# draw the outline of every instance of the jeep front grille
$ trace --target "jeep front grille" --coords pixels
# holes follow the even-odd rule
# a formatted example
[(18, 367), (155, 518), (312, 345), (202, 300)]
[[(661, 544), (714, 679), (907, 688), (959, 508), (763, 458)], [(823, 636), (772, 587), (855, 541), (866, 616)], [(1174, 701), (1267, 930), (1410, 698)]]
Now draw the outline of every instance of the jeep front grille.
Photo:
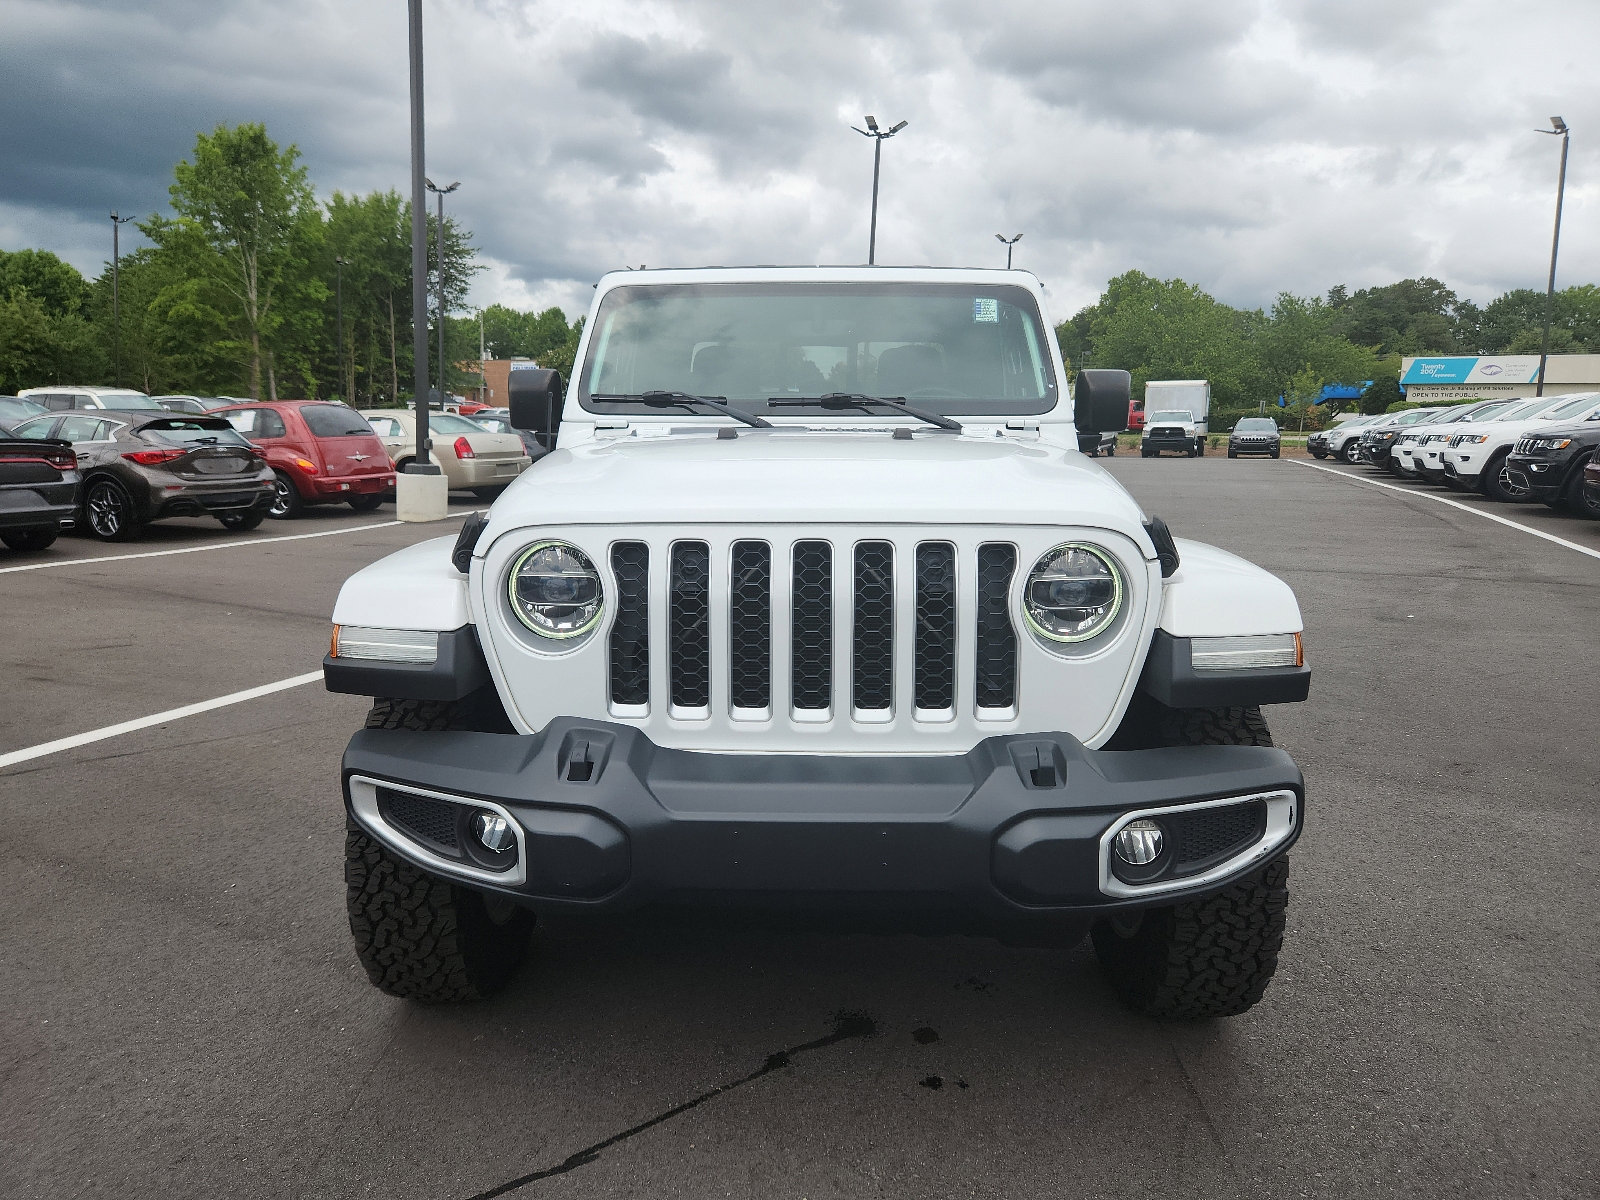
[[(897, 712), (923, 722), (952, 721), (963, 693), (980, 718), (1007, 719), (1017, 714), (1018, 643), (1009, 604), (1019, 555), (1010, 543), (899, 542), (880, 537), (843, 542), (803, 538), (790, 543), (677, 541), (662, 555), (641, 542), (616, 542), (610, 553), (615, 610), (608, 640), (610, 701), (615, 716), (644, 716), (653, 690), (650, 594), (664, 602), (666, 653), (655, 660), (665, 679), (653, 685), (674, 720), (701, 720), (724, 708), (733, 720), (765, 720), (784, 710), (795, 721), (812, 722), (844, 717), (867, 724), (895, 720)], [(650, 579), (665, 558), (666, 579)], [(715, 602), (725, 586), (726, 609)]]
[(710, 594), (709, 549), (704, 541), (677, 542), (672, 548), (669, 611), (669, 673), (671, 706), (676, 710), (708, 710), (710, 701), (710, 641), (709, 618)]

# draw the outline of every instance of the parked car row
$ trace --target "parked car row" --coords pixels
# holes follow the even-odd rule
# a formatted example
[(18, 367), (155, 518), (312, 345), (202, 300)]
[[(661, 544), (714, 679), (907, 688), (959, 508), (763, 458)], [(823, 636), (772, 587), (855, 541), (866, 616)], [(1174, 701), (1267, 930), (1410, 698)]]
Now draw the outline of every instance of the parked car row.
[[(416, 437), (414, 410), (355, 410), (341, 403), (303, 400), (258, 401), (188, 396), (151, 397), (128, 389), (65, 386), (31, 389), (16, 397), (0, 397), (0, 541), (15, 550), (42, 550), (69, 527), (109, 542), (134, 539), (150, 522), (176, 516), (214, 515), (229, 530), (254, 530), (266, 518), (293, 518), (312, 505), (344, 502), (357, 512), (373, 511), (394, 493), (396, 471), (412, 460)], [(433, 455), (454, 487), (489, 499), (547, 451), (554, 436), (512, 431), (504, 413), (488, 410), (479, 419), (434, 411), (428, 424)]]
[(1319, 457), (1334, 455), (1402, 476), (1466, 491), (1476, 491), (1503, 502), (1539, 502), (1596, 520), (1600, 517), (1600, 391), (1553, 396), (1508, 398), (1379, 415), (1341, 426), (1337, 443), (1329, 436), (1311, 450)]

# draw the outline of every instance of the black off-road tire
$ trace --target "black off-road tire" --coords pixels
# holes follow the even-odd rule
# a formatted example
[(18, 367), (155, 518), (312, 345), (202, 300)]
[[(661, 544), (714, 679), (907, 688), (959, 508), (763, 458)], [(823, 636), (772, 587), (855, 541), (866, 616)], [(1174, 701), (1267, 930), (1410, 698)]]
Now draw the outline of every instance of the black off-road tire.
[[(451, 1003), (486, 998), (507, 984), (526, 958), (534, 917), (527, 910), (426, 873), (392, 853), (380, 842), (353, 824), (347, 824), (345, 875), (349, 923), (359, 958), (372, 984), (389, 994), (425, 1003)], [(476, 726), (468, 709), (454, 702), (379, 698), (367, 717), (366, 728), (439, 732)]]
[[(1125, 1006), (1142, 1015), (1159, 1019), (1200, 1020), (1242, 1014), (1260, 1000), (1275, 972), (1286, 923), (1288, 862), (1281, 857), (1258, 872), (1207, 898), (1143, 910), (1130, 921), (1104, 920), (1095, 924), (1090, 937), (1103, 970)], [(1153, 704), (1134, 714), (1135, 728), (1118, 732), (1121, 748), (1198, 745), (1272, 746), (1271, 735), (1258, 707), (1172, 709)]]
[(1103, 968), (1125, 1006), (1144, 1016), (1178, 1020), (1201, 1020), (1242, 1014), (1261, 999), (1275, 971), (1283, 937), (1288, 897), (1288, 861), (1280, 858), (1259, 872), (1205, 899), (1145, 911), (1135, 928), (1123, 933), (1111, 922), (1096, 923), (1091, 939)]
[(360, 961), (373, 985), (392, 996), (427, 1003), (452, 1003), (486, 998), (502, 988), (514, 975), (526, 957), (533, 915), (507, 901), (498, 901), (426, 873), (391, 853), (384, 845), (359, 828), (347, 829), (345, 873), (349, 922)]

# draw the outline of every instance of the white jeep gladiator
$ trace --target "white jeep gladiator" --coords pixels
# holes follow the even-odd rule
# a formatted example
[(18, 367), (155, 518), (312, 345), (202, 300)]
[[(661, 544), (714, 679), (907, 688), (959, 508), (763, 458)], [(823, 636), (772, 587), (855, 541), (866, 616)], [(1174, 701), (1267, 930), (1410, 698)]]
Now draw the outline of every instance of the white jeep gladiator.
[(617, 272), (598, 282), (570, 389), (550, 370), (512, 372), (511, 422), (543, 431), (559, 413), (557, 446), (455, 537), (422, 542), (356, 573), (338, 596), (326, 686), (375, 702), (343, 756), (349, 920), (371, 982), (395, 996), (433, 1002), (478, 998), (505, 984), (523, 959), (535, 917), (657, 907), (769, 909), (877, 926), (987, 933), (1023, 943), (1071, 946), (1087, 934), (1121, 998), (1142, 1014), (1193, 1019), (1240, 1013), (1259, 1000), (1275, 969), (1286, 917), (1288, 851), (1304, 825), (1302, 774), (1271, 741), (1259, 706), (1307, 697), (1299, 606), (1286, 584), (1233, 554), (1173, 536), (1078, 446), (1078, 433), (1121, 429), (1129, 409), (1126, 371), (1082, 371), (1071, 396), (1039, 282), (1026, 272), (945, 269), (768, 268)]

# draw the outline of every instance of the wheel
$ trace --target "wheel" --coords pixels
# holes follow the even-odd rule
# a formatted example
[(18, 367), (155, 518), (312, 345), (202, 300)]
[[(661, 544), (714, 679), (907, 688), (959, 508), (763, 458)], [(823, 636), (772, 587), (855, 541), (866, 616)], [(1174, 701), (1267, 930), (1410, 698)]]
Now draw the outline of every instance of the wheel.
[(477, 487), (471, 489), (477, 499), (491, 502), (501, 494), (506, 488), (502, 485), (493, 486)]
[(1584, 488), (1584, 465), (1581, 461), (1573, 469), (1562, 491), (1562, 499), (1567, 510), (1576, 515), (1600, 521), (1600, 493), (1595, 493), (1592, 500)]
[(1204, 439), (1198, 439), (1196, 443), (1196, 456), (1204, 456), (1206, 448), (1206, 444)]
[(273, 501), (267, 515), (275, 519), (291, 519), (300, 515), (305, 507), (304, 502), (291, 478), (282, 471), (275, 471), (275, 489)]
[[(484, 894), (426, 873), (393, 853), (382, 843), (351, 823), (346, 830), (345, 865), (347, 913), (358, 956), (372, 984), (388, 994), (425, 1003), (450, 1003), (486, 998), (511, 980), (526, 957), (534, 916), (508, 900)], [(460, 727), (462, 713), (454, 703), (405, 700), (377, 700), (367, 719), (367, 727), (434, 732)]]
[(1280, 450), (1276, 449), (1270, 451), (1270, 457), (1274, 459), (1280, 458)]
[(1344, 447), (1341, 453), (1343, 460), (1351, 465), (1358, 465), (1361, 460), (1360, 450), (1358, 442), (1353, 439)]
[[(1105, 920), (1094, 925), (1090, 936), (1103, 970), (1124, 1004), (1145, 1017), (1196, 1020), (1241, 1014), (1260, 1000), (1275, 972), (1284, 932), (1288, 894), (1288, 860), (1280, 858), (1255, 873), (1206, 898), (1142, 910), (1127, 919)], [(1170, 709), (1151, 703), (1131, 716), (1137, 728), (1118, 731), (1123, 746), (1230, 745), (1271, 746), (1271, 735), (1258, 707), (1206, 709)]]
[(347, 502), (356, 513), (364, 513), (374, 511), (383, 503), (385, 498), (381, 493), (348, 497)]
[(1147, 449), (1141, 448), (1141, 457), (1146, 458), (1152, 457), (1153, 453)]
[(1490, 498), (1506, 502), (1516, 502), (1526, 497), (1528, 489), (1513, 482), (1509, 475), (1508, 463), (1509, 453), (1503, 453), (1487, 464), (1480, 476), (1479, 486), (1481, 491)]
[(1230, 459), (1236, 459), (1238, 456), (1237, 450), (1229, 449), (1226, 456)]
[(83, 499), (83, 524), (93, 536), (108, 542), (121, 542), (133, 539), (142, 527), (136, 516), (131, 496), (122, 485), (111, 479), (101, 478), (90, 484)]
[(57, 540), (59, 530), (52, 528), (30, 528), (7, 531), (0, 534), (0, 540), (13, 551), (22, 552), (40, 551), (48, 547)]
[(1114, 457), (1116, 452), (1116, 445), (1114, 442), (1106, 447), (1106, 457)]
[(235, 531), (248, 531), (258, 528), (263, 522), (267, 515), (266, 509), (258, 507), (252, 509), (221, 514), (218, 519), (224, 528)]
[(1328, 457), (1328, 452), (1324, 449), (1313, 449), (1310, 452), (1314, 458), (1320, 461)]

